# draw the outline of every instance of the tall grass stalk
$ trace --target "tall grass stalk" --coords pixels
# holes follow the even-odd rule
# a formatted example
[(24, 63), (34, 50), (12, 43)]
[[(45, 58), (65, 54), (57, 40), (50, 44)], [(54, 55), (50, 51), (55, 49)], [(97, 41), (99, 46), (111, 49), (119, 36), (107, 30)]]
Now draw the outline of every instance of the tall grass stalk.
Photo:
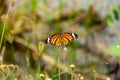
[(94, 74), (93, 80), (96, 80), (96, 78)]
[(71, 80), (74, 80), (74, 78), (72, 74), (71, 76)]
[(58, 80), (62, 80), (60, 78), (60, 73), (61, 75), (60, 70), (60, 50), (62, 49), (58, 49)]
[(11, 10), (13, 0), (10, 1), (10, 6), (9, 6), (5, 19), (5, 23), (4, 21), (2, 32), (0, 42), (0, 50), (2, 45), (2, 44), (5, 31), (6, 27), (7, 21), (10, 11), (10, 8)]
[(93, 80), (96, 80), (96, 72), (97, 71), (93, 70)]
[(61, 63), (60, 60), (61, 62), (60, 58), (61, 60), (60, 55), (61, 54), (62, 54), (64, 50), (64, 46), (60, 47), (62, 48), (58, 48), (58, 61), (57, 59), (58, 63), (58, 78), (59, 76), (58, 80), (61, 80), (60, 76), (61, 74), (60, 68), (61, 64), (60, 66)]

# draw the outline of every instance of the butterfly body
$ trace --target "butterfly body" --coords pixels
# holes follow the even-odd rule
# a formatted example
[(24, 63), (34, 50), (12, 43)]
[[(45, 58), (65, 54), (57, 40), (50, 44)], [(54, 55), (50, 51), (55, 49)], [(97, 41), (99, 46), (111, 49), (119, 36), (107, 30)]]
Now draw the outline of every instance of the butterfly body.
[(50, 37), (47, 38), (45, 42), (49, 44), (51, 44), (57, 46), (65, 46), (70, 42), (71, 42), (78, 37), (77, 34), (73, 33), (65, 32), (66, 33), (59, 34), (55, 34)]

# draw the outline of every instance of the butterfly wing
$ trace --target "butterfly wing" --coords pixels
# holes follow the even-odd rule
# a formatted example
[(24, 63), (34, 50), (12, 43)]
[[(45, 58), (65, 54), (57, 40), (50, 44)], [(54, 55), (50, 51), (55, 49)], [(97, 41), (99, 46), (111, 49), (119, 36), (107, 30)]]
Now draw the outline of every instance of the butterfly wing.
[(62, 46), (63, 44), (62, 42), (62, 38), (60, 36), (56, 41), (55, 45), (58, 46)]
[(60, 36), (59, 34), (56, 34), (50, 37), (50, 43), (54, 45), (56, 45), (56, 42), (59, 40)]
[(65, 32), (67, 33), (63, 33), (62, 36), (64, 41), (63, 42), (64, 45), (67, 45), (70, 41), (71, 43), (74, 39), (78, 38), (78, 35), (74, 33), (73, 33)]
[(64, 33), (63, 32), (62, 36), (65, 40), (65, 37), (68, 41), (72, 41), (74, 39), (71, 33), (66, 33), (68, 32)]
[(73, 33), (66, 33), (68, 32), (62, 34), (62, 41), (63, 45), (67, 45), (68, 43), (73, 41), (74, 39), (73, 35), (71, 34)]

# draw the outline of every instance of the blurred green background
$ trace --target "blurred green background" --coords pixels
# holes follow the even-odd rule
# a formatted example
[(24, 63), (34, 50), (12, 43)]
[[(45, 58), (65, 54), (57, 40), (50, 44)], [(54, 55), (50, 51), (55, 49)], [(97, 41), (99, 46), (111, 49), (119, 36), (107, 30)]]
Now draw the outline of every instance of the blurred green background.
[[(61, 73), (60, 74), (61, 80), (109, 80), (110, 77), (113, 80), (119, 80), (120, 78), (119, 64), (120, 58), (120, 26), (119, 28), (120, 22), (119, 18), (120, 16), (120, 1), (118, 0), (60, 0), (4, 0), (0, 0), (0, 80), (58, 80), (58, 71), (59, 65), (57, 61), (59, 52), (60, 54), (60, 69)], [(65, 32), (76, 33), (78, 36), (78, 38), (66, 46), (66, 48), (62, 49), (53, 45), (43, 43), (46, 39), (56, 33), (60, 34)], [(74, 71), (70, 71), (70, 64), (75, 64)]]

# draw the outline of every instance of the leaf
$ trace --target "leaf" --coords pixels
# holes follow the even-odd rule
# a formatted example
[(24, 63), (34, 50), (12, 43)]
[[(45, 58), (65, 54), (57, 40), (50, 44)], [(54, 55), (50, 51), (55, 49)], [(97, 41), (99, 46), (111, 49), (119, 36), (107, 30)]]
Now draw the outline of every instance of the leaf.
[(112, 11), (114, 15), (114, 18), (117, 20), (119, 20), (119, 12), (115, 9), (112, 10)]
[(108, 20), (107, 22), (109, 26), (110, 27), (114, 27), (114, 23), (113, 22)]
[(109, 26), (110, 27), (114, 27), (114, 24), (112, 18), (110, 14), (107, 14), (106, 16), (107, 22)]
[(111, 15), (109, 13), (106, 15), (106, 19), (110, 21), (113, 21)]
[(107, 49), (107, 52), (112, 55), (114, 55), (120, 57), (120, 43), (118, 43), (110, 45)]

